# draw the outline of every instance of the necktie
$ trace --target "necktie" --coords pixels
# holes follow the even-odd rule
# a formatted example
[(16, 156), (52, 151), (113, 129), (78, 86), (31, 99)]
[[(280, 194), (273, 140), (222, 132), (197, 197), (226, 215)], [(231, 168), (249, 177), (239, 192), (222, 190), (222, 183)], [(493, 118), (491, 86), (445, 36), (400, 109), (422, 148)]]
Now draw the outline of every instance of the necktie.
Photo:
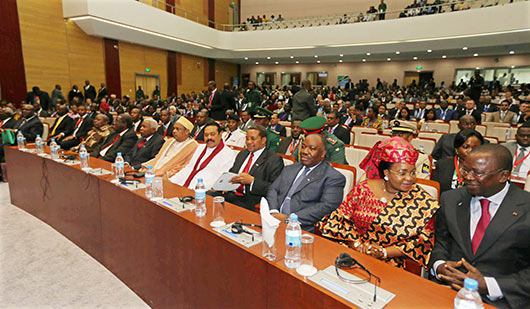
[(290, 201), (292, 196), (293, 195), (295, 190), (296, 190), (310, 170), (308, 167), (304, 167), (304, 170), (302, 174), (293, 183), (287, 194), (281, 207), (281, 212), (288, 215), (291, 213)]
[[(248, 173), (252, 165), (253, 155), (255, 154), (251, 153), (250, 154), (248, 161), (243, 170), (242, 173)], [(239, 196), (243, 196), (244, 190), (244, 186), (242, 183), (236, 190), (235, 194)]]
[(526, 148), (521, 148), (520, 151), (517, 156), (515, 160), (515, 162), (519, 162), (518, 163), (515, 167), (513, 171), (514, 173), (519, 174), (522, 164), (522, 160), (523, 160), (525, 156)]
[(108, 149), (120, 138), (120, 134), (118, 134), (112, 142), (101, 150), (99, 154), (102, 155), (102, 153), (105, 153), (107, 149)]
[(52, 130), (51, 132), (51, 136), (54, 136), (55, 134), (55, 132), (58, 127), (64, 118), (66, 116), (62, 116), (64, 117), (60, 117), (57, 121), (56, 124)]
[(490, 201), (487, 199), (481, 199), (480, 201), (482, 210), (482, 214), (480, 219), (478, 223), (474, 234), (472, 240), (472, 245), (473, 253), (475, 254), (482, 240), (485, 233), (487, 227), (491, 219), (490, 212), (489, 214), (489, 209)]
[(23, 119), (19, 125), (18, 125), (17, 129), (19, 129), (26, 123), (26, 119)]
[(79, 119), (76, 123), (75, 129), (76, 127), (77, 129), (82, 122), (84, 118), (79, 118)]
[(3, 120), (0, 124), (0, 128), (4, 125), (7, 120), (6, 118), (5, 120)]
[(143, 146), (146, 142), (146, 141), (144, 138), (142, 141), (137, 144), (138, 151), (141, 147), (143, 147)]

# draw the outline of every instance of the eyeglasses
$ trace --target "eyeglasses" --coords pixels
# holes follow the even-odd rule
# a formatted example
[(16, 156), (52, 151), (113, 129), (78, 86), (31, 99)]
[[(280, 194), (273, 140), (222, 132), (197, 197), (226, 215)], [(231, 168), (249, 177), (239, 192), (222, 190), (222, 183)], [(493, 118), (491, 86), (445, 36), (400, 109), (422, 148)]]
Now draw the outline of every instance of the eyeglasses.
[[(376, 302), (377, 296), (376, 298), (377, 285), (381, 285), (381, 279), (377, 276), (373, 274), (365, 267), (347, 253), (342, 253), (336, 258), (335, 265), (336, 273), (339, 279), (345, 282), (353, 284), (359, 284), (369, 282), (373, 278), (375, 279), (374, 290), (374, 296), (373, 301)], [(353, 280), (355, 279), (349, 279), (342, 276), (339, 271), (340, 268), (345, 269), (359, 269), (365, 272), (367, 278), (363, 279)]]
[(489, 175), (497, 173), (504, 170), (506, 169), (502, 168), (488, 172), (480, 173), (478, 173), (473, 170), (469, 171), (463, 168), (461, 168), (460, 171), (463, 177), (465, 177), (469, 176), (473, 178), (482, 178)]
[(416, 177), (416, 171), (414, 170), (410, 172), (396, 171), (391, 170), (389, 169), (388, 171), (400, 177), (404, 177), (408, 175), (410, 175), (412, 177)]

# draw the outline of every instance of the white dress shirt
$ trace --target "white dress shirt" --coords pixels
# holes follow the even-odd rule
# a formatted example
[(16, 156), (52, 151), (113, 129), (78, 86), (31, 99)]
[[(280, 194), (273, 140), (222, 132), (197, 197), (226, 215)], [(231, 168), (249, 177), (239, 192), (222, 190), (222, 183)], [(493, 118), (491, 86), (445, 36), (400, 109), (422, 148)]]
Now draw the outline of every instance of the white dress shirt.
[[(255, 164), (257, 160), (265, 150), (265, 146), (264, 148), (257, 150), (253, 153), (252, 163), (251, 164), (251, 169), (254, 164)], [(250, 154), (249, 154), (241, 166), (238, 172), (238, 174), (240, 174), (242, 173), (250, 158)], [(254, 181), (250, 184), (250, 189), (252, 190), (253, 185)], [(246, 191), (244, 186), (244, 193)]]
[[(527, 178), (526, 177), (530, 169), (530, 156), (527, 157), (527, 158), (523, 160), (524, 161), (520, 163), (521, 165), (519, 170), (519, 174), (516, 175), (514, 172), (515, 177), (516, 176)], [(525, 156), (528, 155), (529, 151), (530, 151), (530, 147), (522, 147), (518, 145), (517, 146), (517, 150), (518, 154), (522, 152), (524, 149)], [(517, 159), (515, 155), (514, 157), (514, 164)], [(514, 170), (515, 168), (515, 163), (514, 165)]]
[[(486, 199), (486, 197), (480, 196), (475, 196), (471, 198), (470, 207), (470, 236), (472, 238), (482, 215), (482, 209), (480, 201), (482, 199)], [(492, 221), (499, 207), (509, 190), (509, 183), (506, 183), (504, 188), (497, 193), (487, 198), (490, 202), (489, 208), (490, 218), (490, 222)], [(490, 300), (494, 301), (503, 297), (503, 294), (495, 278), (491, 277), (484, 277), (488, 292), (487, 296)], [(432, 265), (431, 273), (435, 276), (437, 276), (436, 269), (442, 264), (447, 261), (439, 260)], [(465, 207), (465, 205), (461, 205), (460, 207)]]

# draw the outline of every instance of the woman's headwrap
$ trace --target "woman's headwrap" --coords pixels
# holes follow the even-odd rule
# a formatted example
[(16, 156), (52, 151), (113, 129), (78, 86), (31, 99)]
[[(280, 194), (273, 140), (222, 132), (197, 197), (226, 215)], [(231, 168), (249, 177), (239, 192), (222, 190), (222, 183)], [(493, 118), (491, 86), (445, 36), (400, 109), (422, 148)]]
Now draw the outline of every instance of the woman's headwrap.
[(377, 179), (381, 178), (379, 174), (378, 167), (381, 161), (385, 161), (391, 163), (403, 163), (415, 165), (419, 154), (409, 142), (398, 136), (377, 142), (360, 164), (359, 167), (365, 171), (368, 179)]

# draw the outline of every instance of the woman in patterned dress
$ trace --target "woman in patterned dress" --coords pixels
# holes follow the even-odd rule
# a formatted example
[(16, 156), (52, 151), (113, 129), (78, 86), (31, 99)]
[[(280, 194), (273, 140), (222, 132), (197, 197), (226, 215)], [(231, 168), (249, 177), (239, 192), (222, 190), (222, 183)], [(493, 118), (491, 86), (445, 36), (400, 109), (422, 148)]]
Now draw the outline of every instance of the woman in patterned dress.
[(382, 260), (392, 265), (403, 268), (405, 259), (410, 258), (423, 266), (427, 265), (434, 240), (434, 216), (439, 207), (438, 202), (415, 183), (415, 163), (419, 155), (411, 144), (400, 137), (394, 137), (377, 143), (359, 166), (366, 171), (368, 179), (355, 186), (350, 192), (339, 208), (329, 215), (323, 218), (317, 225), (323, 236), (338, 240), (353, 249)]

